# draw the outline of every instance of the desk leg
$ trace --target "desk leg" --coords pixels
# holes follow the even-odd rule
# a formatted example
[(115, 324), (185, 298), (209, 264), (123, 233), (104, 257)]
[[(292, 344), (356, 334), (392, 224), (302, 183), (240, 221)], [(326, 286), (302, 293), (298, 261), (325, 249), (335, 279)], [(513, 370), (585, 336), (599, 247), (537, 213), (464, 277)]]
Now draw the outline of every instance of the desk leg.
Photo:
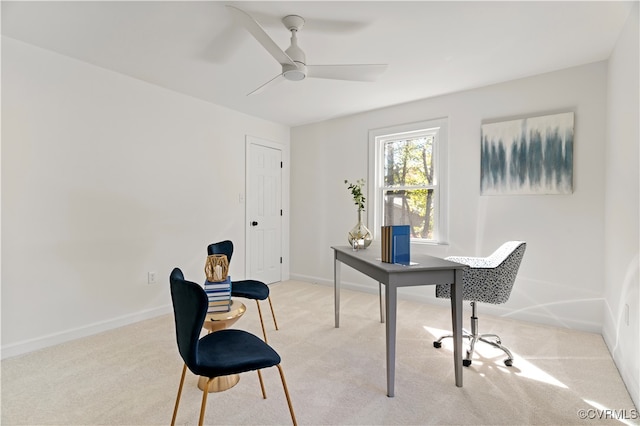
[(379, 294), (380, 314), (380, 322), (383, 323), (385, 322), (384, 301), (383, 302), (382, 290), (382, 284), (383, 283), (379, 282)]
[(386, 321), (386, 352), (387, 374), (387, 397), (394, 397), (395, 365), (396, 335), (396, 322), (397, 300), (397, 289), (394, 285), (386, 284), (385, 295)]
[(340, 282), (341, 262), (337, 258), (337, 252), (334, 251), (334, 298), (335, 308), (334, 306), (335, 314), (335, 328), (339, 328), (340, 306)]
[(463, 309), (462, 305), (463, 299), (463, 293), (462, 270), (458, 269), (455, 272), (455, 282), (451, 286), (451, 301), (452, 323), (454, 347), (454, 361), (455, 383), (457, 387), (463, 387), (462, 348), (462, 330), (463, 326), (462, 321), (462, 313)]

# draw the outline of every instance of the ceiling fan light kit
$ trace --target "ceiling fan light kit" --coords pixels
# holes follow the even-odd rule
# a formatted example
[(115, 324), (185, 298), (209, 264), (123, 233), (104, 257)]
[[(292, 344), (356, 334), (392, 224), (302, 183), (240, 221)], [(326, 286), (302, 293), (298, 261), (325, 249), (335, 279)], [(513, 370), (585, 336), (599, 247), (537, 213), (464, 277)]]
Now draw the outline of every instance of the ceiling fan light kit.
[(284, 51), (272, 40), (257, 21), (246, 12), (233, 6), (227, 5), (227, 8), (237, 23), (245, 28), (278, 62), (282, 68), (281, 73), (247, 95), (257, 94), (283, 78), (290, 81), (301, 81), (308, 77), (352, 81), (374, 81), (386, 70), (387, 64), (355, 64), (333, 65), (307, 65), (305, 52), (298, 46), (297, 34), (305, 24), (305, 19), (297, 15), (287, 15), (281, 21), (291, 33), (291, 46)]
[(306, 78), (307, 74), (307, 70), (306, 66), (302, 63), (298, 63), (295, 65), (283, 64), (283, 71), (282, 76), (286, 79), (292, 81), (300, 81)]

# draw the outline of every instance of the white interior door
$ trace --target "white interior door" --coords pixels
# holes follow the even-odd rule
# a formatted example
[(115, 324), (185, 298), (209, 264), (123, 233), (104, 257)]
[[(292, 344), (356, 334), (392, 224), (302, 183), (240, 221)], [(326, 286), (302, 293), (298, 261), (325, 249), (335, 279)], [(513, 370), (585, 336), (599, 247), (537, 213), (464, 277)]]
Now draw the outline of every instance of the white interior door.
[(270, 283), (281, 281), (282, 251), (282, 151), (278, 145), (252, 137), (247, 137), (248, 166), (247, 177), (247, 195), (248, 243), (247, 264), (248, 278)]

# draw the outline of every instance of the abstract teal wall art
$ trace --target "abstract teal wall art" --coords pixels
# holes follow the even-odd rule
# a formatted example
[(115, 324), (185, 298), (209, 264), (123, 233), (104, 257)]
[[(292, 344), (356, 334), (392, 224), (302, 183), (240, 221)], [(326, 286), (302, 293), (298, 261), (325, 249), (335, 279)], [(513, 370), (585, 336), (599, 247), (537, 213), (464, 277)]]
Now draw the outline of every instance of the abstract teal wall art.
[(573, 193), (573, 156), (574, 134), (574, 112), (568, 112), (557, 114), (540, 116), (483, 124), (481, 134), (481, 177), (480, 182), (482, 195), (568, 194)]

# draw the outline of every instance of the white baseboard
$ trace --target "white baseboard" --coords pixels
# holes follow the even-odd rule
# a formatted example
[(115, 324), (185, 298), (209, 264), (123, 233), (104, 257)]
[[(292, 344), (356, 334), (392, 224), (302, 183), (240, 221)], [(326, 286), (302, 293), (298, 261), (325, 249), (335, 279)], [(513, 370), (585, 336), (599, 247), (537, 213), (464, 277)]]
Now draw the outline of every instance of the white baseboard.
[[(96, 323), (40, 337), (2, 346), (0, 350), (1, 359), (8, 358), (99, 333), (162, 315), (172, 313), (171, 305), (166, 306), (154, 308)], [(603, 325), (580, 322), (570, 318), (554, 318), (533, 312), (525, 312), (521, 310), (516, 313), (502, 306), (487, 305), (482, 307), (485, 313), (492, 315), (530, 322), (590, 332), (601, 333)], [(398, 298), (424, 303), (448, 307), (450, 301), (411, 292), (412, 288), (402, 288), (398, 294)], [(340, 288), (374, 294), (378, 294), (378, 286), (352, 282), (342, 282)], [(289, 279), (313, 283), (332, 287), (334, 280), (292, 273)]]
[[(597, 333), (602, 334), (602, 324), (593, 322), (580, 321), (572, 318), (552, 316), (547, 315), (534, 311), (535, 307), (533, 307), (529, 310), (519, 309), (514, 311), (503, 305), (482, 304), (482, 312), (490, 315), (517, 320), (569, 329)], [(451, 305), (449, 299), (439, 299), (434, 296), (429, 296), (419, 292), (419, 287), (406, 287), (398, 289), (398, 298), (423, 303), (447, 307)], [(345, 281), (341, 281), (341, 288), (349, 290), (358, 291), (373, 294), (378, 294), (378, 290), (377, 285), (370, 285)], [(296, 280), (329, 286), (333, 287), (333, 279), (327, 279), (291, 273), (291, 279)]]
[(154, 308), (95, 323), (72, 329), (10, 344), (1, 346), (1, 359), (8, 358), (52, 346), (80, 338), (85, 337), (131, 324), (148, 319), (154, 318), (172, 312), (172, 307), (168, 304), (167, 306)]
[(624, 338), (630, 341), (629, 336), (620, 336), (617, 330), (607, 327), (603, 327), (603, 339), (622, 378), (630, 395), (632, 400), (637, 408), (640, 408), (640, 381), (637, 373), (637, 360), (633, 358), (635, 354), (628, 350), (624, 352), (619, 348), (619, 339)]

